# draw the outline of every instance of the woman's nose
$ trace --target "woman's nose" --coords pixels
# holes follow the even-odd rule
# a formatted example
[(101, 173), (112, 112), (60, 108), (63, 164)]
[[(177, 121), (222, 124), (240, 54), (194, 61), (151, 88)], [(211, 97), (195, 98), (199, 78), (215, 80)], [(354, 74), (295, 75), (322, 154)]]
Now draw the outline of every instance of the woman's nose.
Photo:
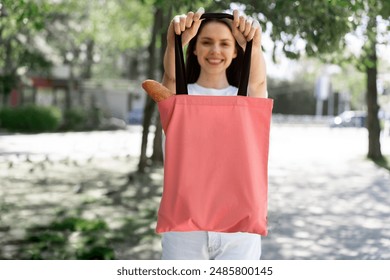
[(218, 53), (220, 50), (219, 46), (217, 45), (219, 44), (213, 44), (211, 48), (211, 52), (216, 53)]

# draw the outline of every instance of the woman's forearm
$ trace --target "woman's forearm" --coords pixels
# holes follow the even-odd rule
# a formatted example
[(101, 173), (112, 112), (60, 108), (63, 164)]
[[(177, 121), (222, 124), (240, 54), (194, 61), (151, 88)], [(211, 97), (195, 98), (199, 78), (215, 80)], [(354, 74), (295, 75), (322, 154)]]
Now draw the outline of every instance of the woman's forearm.
[(174, 64), (175, 58), (175, 51), (174, 46), (172, 43), (168, 42), (166, 50), (164, 56), (163, 64), (164, 68), (164, 72), (162, 82), (162, 84), (173, 92), (176, 92), (176, 87), (175, 66), (175, 62)]
[(252, 97), (261, 97), (266, 98), (267, 96), (266, 67), (263, 53), (261, 49), (261, 46), (257, 47), (254, 46), (252, 50), (251, 61), (251, 66), (248, 87), (248, 95)]

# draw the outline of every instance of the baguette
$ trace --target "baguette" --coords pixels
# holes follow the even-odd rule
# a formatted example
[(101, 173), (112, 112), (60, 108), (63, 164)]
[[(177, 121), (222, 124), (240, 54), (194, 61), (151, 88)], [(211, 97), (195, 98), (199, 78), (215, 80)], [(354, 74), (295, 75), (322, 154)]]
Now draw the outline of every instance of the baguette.
[(174, 95), (174, 93), (160, 83), (156, 81), (152, 80), (145, 80), (142, 84), (143, 89), (144, 89), (149, 96), (157, 103), (166, 99)]

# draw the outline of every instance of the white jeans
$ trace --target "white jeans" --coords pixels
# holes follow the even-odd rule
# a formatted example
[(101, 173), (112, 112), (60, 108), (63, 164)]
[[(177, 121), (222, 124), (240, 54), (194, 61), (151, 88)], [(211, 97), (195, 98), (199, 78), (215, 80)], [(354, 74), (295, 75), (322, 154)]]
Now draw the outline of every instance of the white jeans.
[(247, 233), (227, 233), (200, 231), (194, 231), (192, 232), (167, 232), (162, 234), (162, 259), (165, 260), (246, 260), (259, 260), (261, 255), (261, 236), (257, 234)]

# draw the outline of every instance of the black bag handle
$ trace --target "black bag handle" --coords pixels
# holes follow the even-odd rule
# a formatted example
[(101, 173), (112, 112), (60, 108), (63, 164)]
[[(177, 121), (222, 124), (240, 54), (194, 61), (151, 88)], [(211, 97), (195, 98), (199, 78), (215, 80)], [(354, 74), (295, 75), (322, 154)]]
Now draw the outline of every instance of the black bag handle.
[[(182, 44), (182, 40), (181, 35), (175, 34), (175, 60), (176, 90), (176, 94), (188, 94), (186, 78), (184, 58)], [(247, 96), (247, 89), (249, 80), (250, 68), (251, 57), (252, 47), (252, 40), (247, 42), (245, 51), (244, 55), (243, 68), (241, 73), (238, 91), (238, 95), (243, 96)], [(234, 19), (233, 15), (224, 13), (205, 13), (201, 15), (201, 19), (220, 19), (225, 18), (233, 20)]]

